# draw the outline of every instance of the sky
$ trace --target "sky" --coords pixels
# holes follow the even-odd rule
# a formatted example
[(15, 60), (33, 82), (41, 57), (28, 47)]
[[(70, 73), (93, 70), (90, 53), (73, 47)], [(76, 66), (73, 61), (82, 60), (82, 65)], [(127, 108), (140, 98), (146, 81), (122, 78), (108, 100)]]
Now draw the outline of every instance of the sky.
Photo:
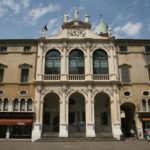
[(40, 36), (42, 28), (46, 23), (48, 27), (48, 31), (47, 35), (49, 36), (53, 35), (57, 33), (61, 30), (61, 26), (63, 22), (63, 14), (66, 12), (68, 15), (70, 21), (73, 17), (73, 9), (77, 7), (80, 9), (80, 20), (83, 20), (84, 16), (87, 11), (90, 16), (90, 22), (92, 26), (92, 31), (98, 33), (99, 31), (99, 25), (102, 13), (104, 23), (111, 25), (113, 35), (117, 38), (140, 39), (150, 39), (150, 15), (149, 11), (150, 7), (150, 0), (0, 0), (0, 39), (24, 39), (39, 38)]

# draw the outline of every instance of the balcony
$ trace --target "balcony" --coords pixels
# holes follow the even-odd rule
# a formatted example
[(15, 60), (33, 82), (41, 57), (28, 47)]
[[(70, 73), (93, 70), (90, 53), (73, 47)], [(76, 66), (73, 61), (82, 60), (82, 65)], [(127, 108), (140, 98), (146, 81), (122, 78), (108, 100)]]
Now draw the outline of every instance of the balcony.
[(43, 75), (42, 78), (44, 80), (60, 80), (61, 75), (54, 74), (56, 75)]
[(85, 80), (85, 75), (83, 74), (72, 74), (67, 76), (67, 80)]
[(95, 80), (103, 80), (101, 81), (109, 80), (110, 79), (110, 75), (104, 74), (100, 74), (102, 75), (92, 75), (92, 79)]
[(116, 80), (116, 75), (111, 75), (103, 74), (95, 75), (91, 74), (93, 75), (89, 74), (91, 75), (79, 74), (75, 74), (65, 75), (67, 74), (63, 75), (54, 74), (52, 75), (42, 75), (42, 80), (45, 81), (65, 81), (63, 80), (68, 81), (86, 81), (88, 80), (93, 81), (97, 80), (95, 81), (105, 81)]

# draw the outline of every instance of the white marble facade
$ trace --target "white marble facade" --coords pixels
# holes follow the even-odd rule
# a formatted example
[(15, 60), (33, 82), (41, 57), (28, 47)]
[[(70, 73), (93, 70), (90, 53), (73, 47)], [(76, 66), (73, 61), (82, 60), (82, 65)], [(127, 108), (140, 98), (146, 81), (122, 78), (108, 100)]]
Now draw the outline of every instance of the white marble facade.
[[(71, 131), (76, 129), (73, 128), (73, 124), (69, 126), (69, 113), (73, 112), (77, 112), (76, 119), (79, 121), (83, 116), (82, 114), (85, 114), (85, 126), (82, 131), (85, 137), (95, 137), (105, 132), (113, 135), (114, 138), (120, 139), (121, 133), (120, 109), (119, 98), (118, 83), (119, 85), (118, 69), (117, 60), (117, 51), (114, 42), (114, 38), (109, 35), (107, 36), (103, 36), (93, 33), (90, 29), (90, 24), (86, 17), (86, 22), (82, 22), (77, 19), (67, 23), (67, 19), (66, 17), (61, 32), (55, 36), (49, 37), (43, 37), (39, 39), (38, 49), (36, 70), (35, 93), (35, 109), (36, 115), (32, 133), (32, 140), (34, 141), (41, 138), (43, 131), (44, 126), (43, 115), (45, 107), (44, 108), (45, 99), (48, 99), (47, 105), (55, 105), (55, 99), (59, 102), (56, 105), (57, 109), (50, 108), (50, 106), (46, 106), (52, 110), (52, 116), (56, 116), (54, 112), (57, 112), (59, 119), (59, 124), (58, 137), (68, 137)], [(60, 52), (61, 56), (61, 70), (59, 75), (52, 74), (50, 75), (45, 75), (45, 58), (48, 51), (53, 50), (51, 49), (55, 49)], [(107, 53), (108, 58), (108, 62), (109, 74), (101, 75), (93, 75), (93, 52), (99, 49), (101, 49)], [(84, 69), (85, 73), (81, 75), (69, 74), (69, 53), (75, 49), (81, 50), (84, 54)], [(108, 122), (106, 126), (100, 123), (96, 123), (99, 117), (101, 110), (108, 111)], [(76, 102), (77, 100), (77, 105), (73, 106), (69, 106), (69, 100), (73, 98)], [(83, 107), (80, 109), (80, 99), (83, 100)], [(104, 102), (95, 102), (99, 100)], [(106, 106), (106, 110), (102, 108)], [(107, 104), (105, 104), (106, 100)]]

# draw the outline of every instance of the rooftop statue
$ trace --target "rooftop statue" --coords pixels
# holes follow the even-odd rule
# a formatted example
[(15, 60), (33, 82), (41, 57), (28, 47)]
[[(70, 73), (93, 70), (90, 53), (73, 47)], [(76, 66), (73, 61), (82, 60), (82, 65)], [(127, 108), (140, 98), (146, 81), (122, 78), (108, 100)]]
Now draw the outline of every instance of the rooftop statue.
[(68, 22), (68, 16), (66, 12), (64, 15), (64, 22)]
[(79, 19), (79, 9), (78, 8), (74, 8), (74, 19), (77, 20)]

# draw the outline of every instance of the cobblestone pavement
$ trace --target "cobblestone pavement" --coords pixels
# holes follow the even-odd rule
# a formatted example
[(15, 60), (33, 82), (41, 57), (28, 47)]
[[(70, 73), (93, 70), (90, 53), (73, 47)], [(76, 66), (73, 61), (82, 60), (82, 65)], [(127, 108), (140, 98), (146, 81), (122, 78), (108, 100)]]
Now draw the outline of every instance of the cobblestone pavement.
[(98, 142), (34, 142), (36, 143), (21, 141), (0, 141), (0, 150), (150, 150), (150, 142), (144, 141), (140, 141), (136, 140), (132, 141), (131, 140), (129, 141), (110, 141), (106, 142), (102, 141)]

